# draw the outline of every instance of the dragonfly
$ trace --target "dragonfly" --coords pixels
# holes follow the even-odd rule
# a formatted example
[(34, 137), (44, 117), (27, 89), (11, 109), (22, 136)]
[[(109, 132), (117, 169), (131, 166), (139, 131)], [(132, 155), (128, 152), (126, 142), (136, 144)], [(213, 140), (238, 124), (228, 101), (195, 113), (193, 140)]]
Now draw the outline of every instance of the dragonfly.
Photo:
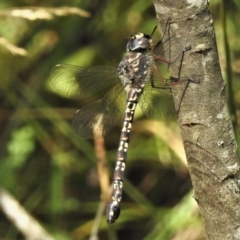
[[(156, 26), (151, 35), (140, 33), (132, 34), (129, 38), (126, 47), (126, 52), (117, 68), (109, 66), (99, 66), (87, 68), (65, 64), (59, 64), (54, 67), (50, 75), (50, 80), (56, 90), (63, 93), (69, 97), (78, 99), (88, 97), (98, 92), (103, 89), (110, 89), (103, 97), (98, 100), (83, 107), (77, 111), (73, 119), (72, 124), (73, 129), (80, 137), (87, 138), (102, 138), (107, 134), (120, 119), (123, 119), (122, 127), (117, 154), (113, 180), (111, 197), (106, 209), (106, 218), (108, 223), (114, 223), (118, 218), (120, 214), (120, 205), (122, 197), (124, 175), (126, 163), (131, 129), (135, 110), (138, 103), (144, 114), (150, 117), (161, 119), (163, 115), (172, 115), (176, 114), (171, 91), (169, 87), (166, 87), (166, 83), (162, 73), (157, 66), (157, 62), (162, 61), (168, 66), (171, 62), (164, 60), (156, 51), (163, 41), (165, 30), (161, 39), (154, 46), (152, 36), (156, 28)], [(157, 88), (154, 82), (158, 80), (160, 84)]]

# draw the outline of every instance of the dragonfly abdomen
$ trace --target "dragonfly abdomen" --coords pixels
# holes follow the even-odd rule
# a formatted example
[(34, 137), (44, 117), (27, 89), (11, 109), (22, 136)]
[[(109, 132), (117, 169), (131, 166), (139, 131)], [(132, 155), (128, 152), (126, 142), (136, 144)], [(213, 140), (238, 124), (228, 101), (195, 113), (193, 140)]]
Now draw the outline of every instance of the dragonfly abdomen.
[(117, 155), (117, 159), (115, 167), (112, 194), (111, 199), (106, 211), (107, 215), (107, 223), (114, 223), (117, 219), (120, 213), (120, 204), (122, 196), (122, 191), (124, 176), (125, 167), (127, 159), (128, 146), (132, 124), (136, 107), (140, 97), (143, 92), (144, 88), (144, 84), (139, 84), (135, 87), (131, 86), (129, 89), (127, 99), (127, 104), (124, 116), (124, 119), (120, 137), (120, 140)]

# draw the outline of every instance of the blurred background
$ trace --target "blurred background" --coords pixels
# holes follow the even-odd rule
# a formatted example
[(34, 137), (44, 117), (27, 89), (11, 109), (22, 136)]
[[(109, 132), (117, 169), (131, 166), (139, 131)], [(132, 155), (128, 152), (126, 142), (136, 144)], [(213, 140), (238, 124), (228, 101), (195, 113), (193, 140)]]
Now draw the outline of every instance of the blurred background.
[[(0, 208), (0, 239), (36, 239), (34, 234), (39, 234), (39, 239), (137, 239), (152, 240), (156, 239), (193, 240), (204, 239), (204, 232), (198, 209), (194, 199), (178, 126), (176, 121), (166, 121), (160, 122), (148, 119), (138, 110), (135, 119), (129, 149), (120, 217), (116, 223), (110, 226), (106, 223), (104, 206), (108, 197), (109, 182), (112, 178), (121, 127), (121, 122), (106, 136), (105, 142), (82, 139), (76, 136), (71, 129), (71, 121), (76, 110), (87, 104), (84, 100), (73, 100), (54, 90), (49, 81), (50, 70), (58, 63), (65, 63), (82, 66), (106, 65), (117, 66), (126, 48), (127, 37), (132, 33), (139, 32), (151, 33), (156, 23), (153, 1), (135, 0), (124, 1), (74, 0), (63, 1), (57, 0), (40, 1), (34, 0), (1, 0), (0, 5)], [(235, 115), (236, 109), (240, 102), (239, 82), (240, 72), (240, 20), (239, 16), (240, 4), (238, 0), (225, 1), (211, 0), (210, 5), (213, 16), (223, 77), (228, 83), (228, 97), (231, 114)], [(233, 123), (237, 133), (237, 122)]]

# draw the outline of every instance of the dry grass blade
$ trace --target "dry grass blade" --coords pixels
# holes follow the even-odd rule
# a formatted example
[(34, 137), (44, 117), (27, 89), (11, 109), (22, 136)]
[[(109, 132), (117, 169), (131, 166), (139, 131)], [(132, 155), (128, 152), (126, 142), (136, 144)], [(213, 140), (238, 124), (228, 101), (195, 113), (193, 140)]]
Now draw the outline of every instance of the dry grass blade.
[(68, 7), (64, 6), (66, 7), (54, 8), (49, 8), (49, 11), (51, 11), (51, 13), (56, 15), (59, 16), (64, 16), (74, 14), (84, 17), (90, 17), (91, 15), (90, 13), (86, 11), (79, 8), (73, 7)]
[(50, 236), (34, 218), (20, 205), (18, 201), (11, 196), (7, 191), (2, 188), (0, 188), (0, 206), (2, 210), (5, 214), (12, 222), (15, 227), (20, 230), (23, 235), (29, 240), (37, 239), (54, 240), (54, 238)]
[(14, 55), (18, 55), (25, 56), (27, 55), (27, 51), (25, 49), (21, 48), (18, 47), (14, 45), (9, 42), (8, 41), (7, 39), (0, 37), (0, 45), (1, 45), (11, 52)]
[(54, 18), (54, 15), (57, 16), (77, 15), (78, 15), (82, 17), (90, 17), (91, 15), (90, 13), (79, 8), (75, 7), (64, 7), (54, 8), (34, 7), (31, 7), (27, 8), (17, 8), (6, 10), (4, 10), (0, 11), (0, 16), (9, 16), (22, 18), (27, 19), (31, 21), (42, 20), (50, 20)]

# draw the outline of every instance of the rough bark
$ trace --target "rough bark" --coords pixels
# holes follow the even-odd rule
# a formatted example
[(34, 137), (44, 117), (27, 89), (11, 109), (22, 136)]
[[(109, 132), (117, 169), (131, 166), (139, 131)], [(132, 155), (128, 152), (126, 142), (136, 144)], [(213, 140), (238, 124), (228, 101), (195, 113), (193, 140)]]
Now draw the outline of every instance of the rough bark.
[[(182, 82), (173, 87), (174, 98), (179, 114), (178, 122), (180, 126), (194, 191), (194, 197), (198, 203), (205, 227), (207, 239), (216, 240), (235, 240), (240, 239), (240, 218), (239, 163), (236, 144), (231, 121), (229, 116), (225, 92), (226, 87), (221, 75), (218, 57), (212, 17), (211, 16), (207, 0), (155, 0), (154, 3), (158, 21), (162, 30), (169, 17), (171, 18), (170, 31), (170, 36), (174, 36), (171, 48), (171, 52), (177, 52), (187, 46), (191, 46), (191, 49), (185, 53), (182, 61), (181, 76), (186, 76), (200, 83), (188, 82)], [(179, 62), (170, 66), (170, 75), (174, 77), (178, 76)]]

